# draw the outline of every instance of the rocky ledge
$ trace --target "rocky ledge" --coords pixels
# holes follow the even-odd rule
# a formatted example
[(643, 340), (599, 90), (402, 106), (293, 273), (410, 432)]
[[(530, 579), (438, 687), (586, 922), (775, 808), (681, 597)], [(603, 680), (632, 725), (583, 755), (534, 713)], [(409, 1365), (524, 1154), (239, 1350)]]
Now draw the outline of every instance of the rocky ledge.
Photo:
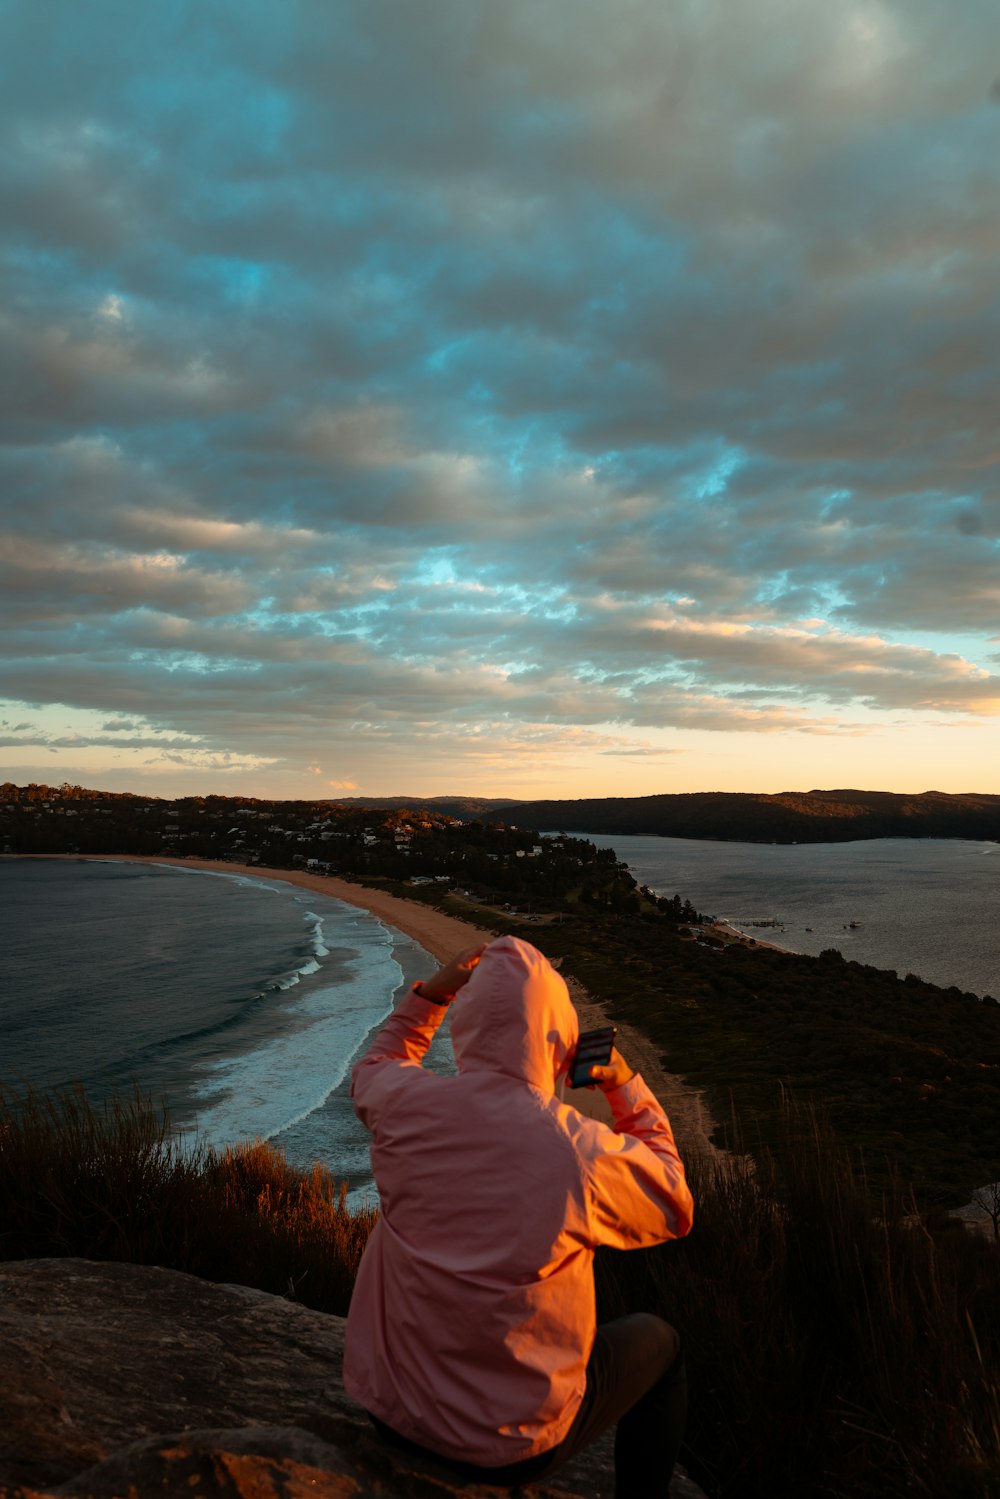
[[(148, 1496), (225, 1496), (229, 1499), (366, 1499), (453, 1499), (461, 1493), (485, 1496), (507, 1491), (459, 1484), (444, 1466), (419, 1465), (381, 1445), (362, 1412), (341, 1387), (344, 1321), (270, 1295), (234, 1285), (218, 1285), (162, 1268), (62, 1259), (0, 1264), (0, 1496), (4, 1499), (144, 1499)], [(533, 1493), (596, 1499), (613, 1495), (610, 1437), (602, 1440)], [(702, 1491), (682, 1474), (671, 1485), (671, 1499), (704, 1499)]]

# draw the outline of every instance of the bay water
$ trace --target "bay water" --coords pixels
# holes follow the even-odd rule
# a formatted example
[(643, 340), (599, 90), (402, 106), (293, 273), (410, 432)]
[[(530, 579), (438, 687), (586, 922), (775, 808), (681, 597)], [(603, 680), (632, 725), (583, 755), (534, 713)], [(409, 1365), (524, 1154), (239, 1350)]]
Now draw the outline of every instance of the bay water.
[[(933, 983), (1000, 999), (1000, 844), (973, 840), (885, 839), (823, 844), (752, 844), (642, 836), (582, 835), (601, 848), (612, 848), (639, 882), (666, 896), (681, 894), (701, 912), (733, 924), (753, 937), (805, 954), (836, 948), (847, 959), (915, 975)], [(774, 920), (774, 928), (754, 925)]]

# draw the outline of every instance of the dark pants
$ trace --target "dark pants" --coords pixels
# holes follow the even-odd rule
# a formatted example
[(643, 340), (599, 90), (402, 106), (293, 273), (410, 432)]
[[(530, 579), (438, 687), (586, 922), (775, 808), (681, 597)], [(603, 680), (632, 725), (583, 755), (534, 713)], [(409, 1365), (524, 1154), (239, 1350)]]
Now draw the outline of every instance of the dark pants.
[[(615, 1424), (615, 1499), (665, 1499), (683, 1434), (687, 1402), (686, 1380), (679, 1336), (671, 1326), (653, 1314), (637, 1313), (599, 1326), (587, 1368), (585, 1393), (571, 1427), (556, 1448), (504, 1467), (480, 1467), (429, 1454), (470, 1480), (513, 1488), (546, 1477)], [(428, 1451), (399, 1437), (373, 1417), (375, 1426), (392, 1441), (411, 1450)]]

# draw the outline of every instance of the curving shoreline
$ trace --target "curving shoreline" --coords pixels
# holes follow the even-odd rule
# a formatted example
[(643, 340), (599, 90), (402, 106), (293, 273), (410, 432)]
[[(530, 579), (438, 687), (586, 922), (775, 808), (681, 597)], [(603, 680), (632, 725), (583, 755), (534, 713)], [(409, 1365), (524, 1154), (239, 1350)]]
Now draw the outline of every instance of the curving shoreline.
[[(441, 963), (484, 938), (492, 938), (500, 933), (443, 913), (417, 902), (353, 883), (336, 876), (317, 875), (309, 871), (190, 858), (120, 854), (82, 855), (37, 855), (28, 857), (78, 859), (101, 862), (132, 862), (274, 879), (338, 900), (362, 910), (409, 937)], [(703, 1092), (664, 1068), (659, 1048), (637, 1029), (624, 1023), (618, 1028), (622, 1052), (667, 1110), (682, 1154), (714, 1158), (722, 1154), (710, 1138), (717, 1125), (707, 1107)], [(582, 1030), (611, 1023), (603, 1006), (576, 980), (569, 976), (566, 981)], [(594, 1088), (573, 1093), (572, 1104), (583, 1113), (610, 1123), (611, 1117), (604, 1095)]]

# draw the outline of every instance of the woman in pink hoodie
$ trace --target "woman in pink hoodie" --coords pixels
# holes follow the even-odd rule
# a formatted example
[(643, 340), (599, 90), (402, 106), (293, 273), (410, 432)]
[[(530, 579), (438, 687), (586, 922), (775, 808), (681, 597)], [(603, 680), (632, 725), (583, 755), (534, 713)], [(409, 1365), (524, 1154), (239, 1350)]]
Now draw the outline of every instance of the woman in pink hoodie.
[[(666, 1113), (616, 1050), (608, 1067), (591, 1069), (610, 1104), (615, 1128), (587, 1118), (557, 1096), (577, 1042), (578, 1024), (564, 981), (535, 947), (509, 936), (457, 958), (408, 993), (352, 1072), (355, 1110), (372, 1134), (371, 1159), (382, 1211), (363, 1257), (348, 1317), (344, 1385), (388, 1436), (444, 1458), (471, 1478), (514, 1486), (547, 1474), (614, 1423), (617, 1499), (666, 1494), (683, 1426), (686, 1392), (677, 1334), (667, 1323), (645, 1313), (596, 1327), (592, 1262), (598, 1245), (629, 1248), (653, 1245), (689, 1232), (693, 1206)], [(422, 1068), (422, 1059), (452, 1000), (451, 1035), (459, 1073), (441, 1077)]]

